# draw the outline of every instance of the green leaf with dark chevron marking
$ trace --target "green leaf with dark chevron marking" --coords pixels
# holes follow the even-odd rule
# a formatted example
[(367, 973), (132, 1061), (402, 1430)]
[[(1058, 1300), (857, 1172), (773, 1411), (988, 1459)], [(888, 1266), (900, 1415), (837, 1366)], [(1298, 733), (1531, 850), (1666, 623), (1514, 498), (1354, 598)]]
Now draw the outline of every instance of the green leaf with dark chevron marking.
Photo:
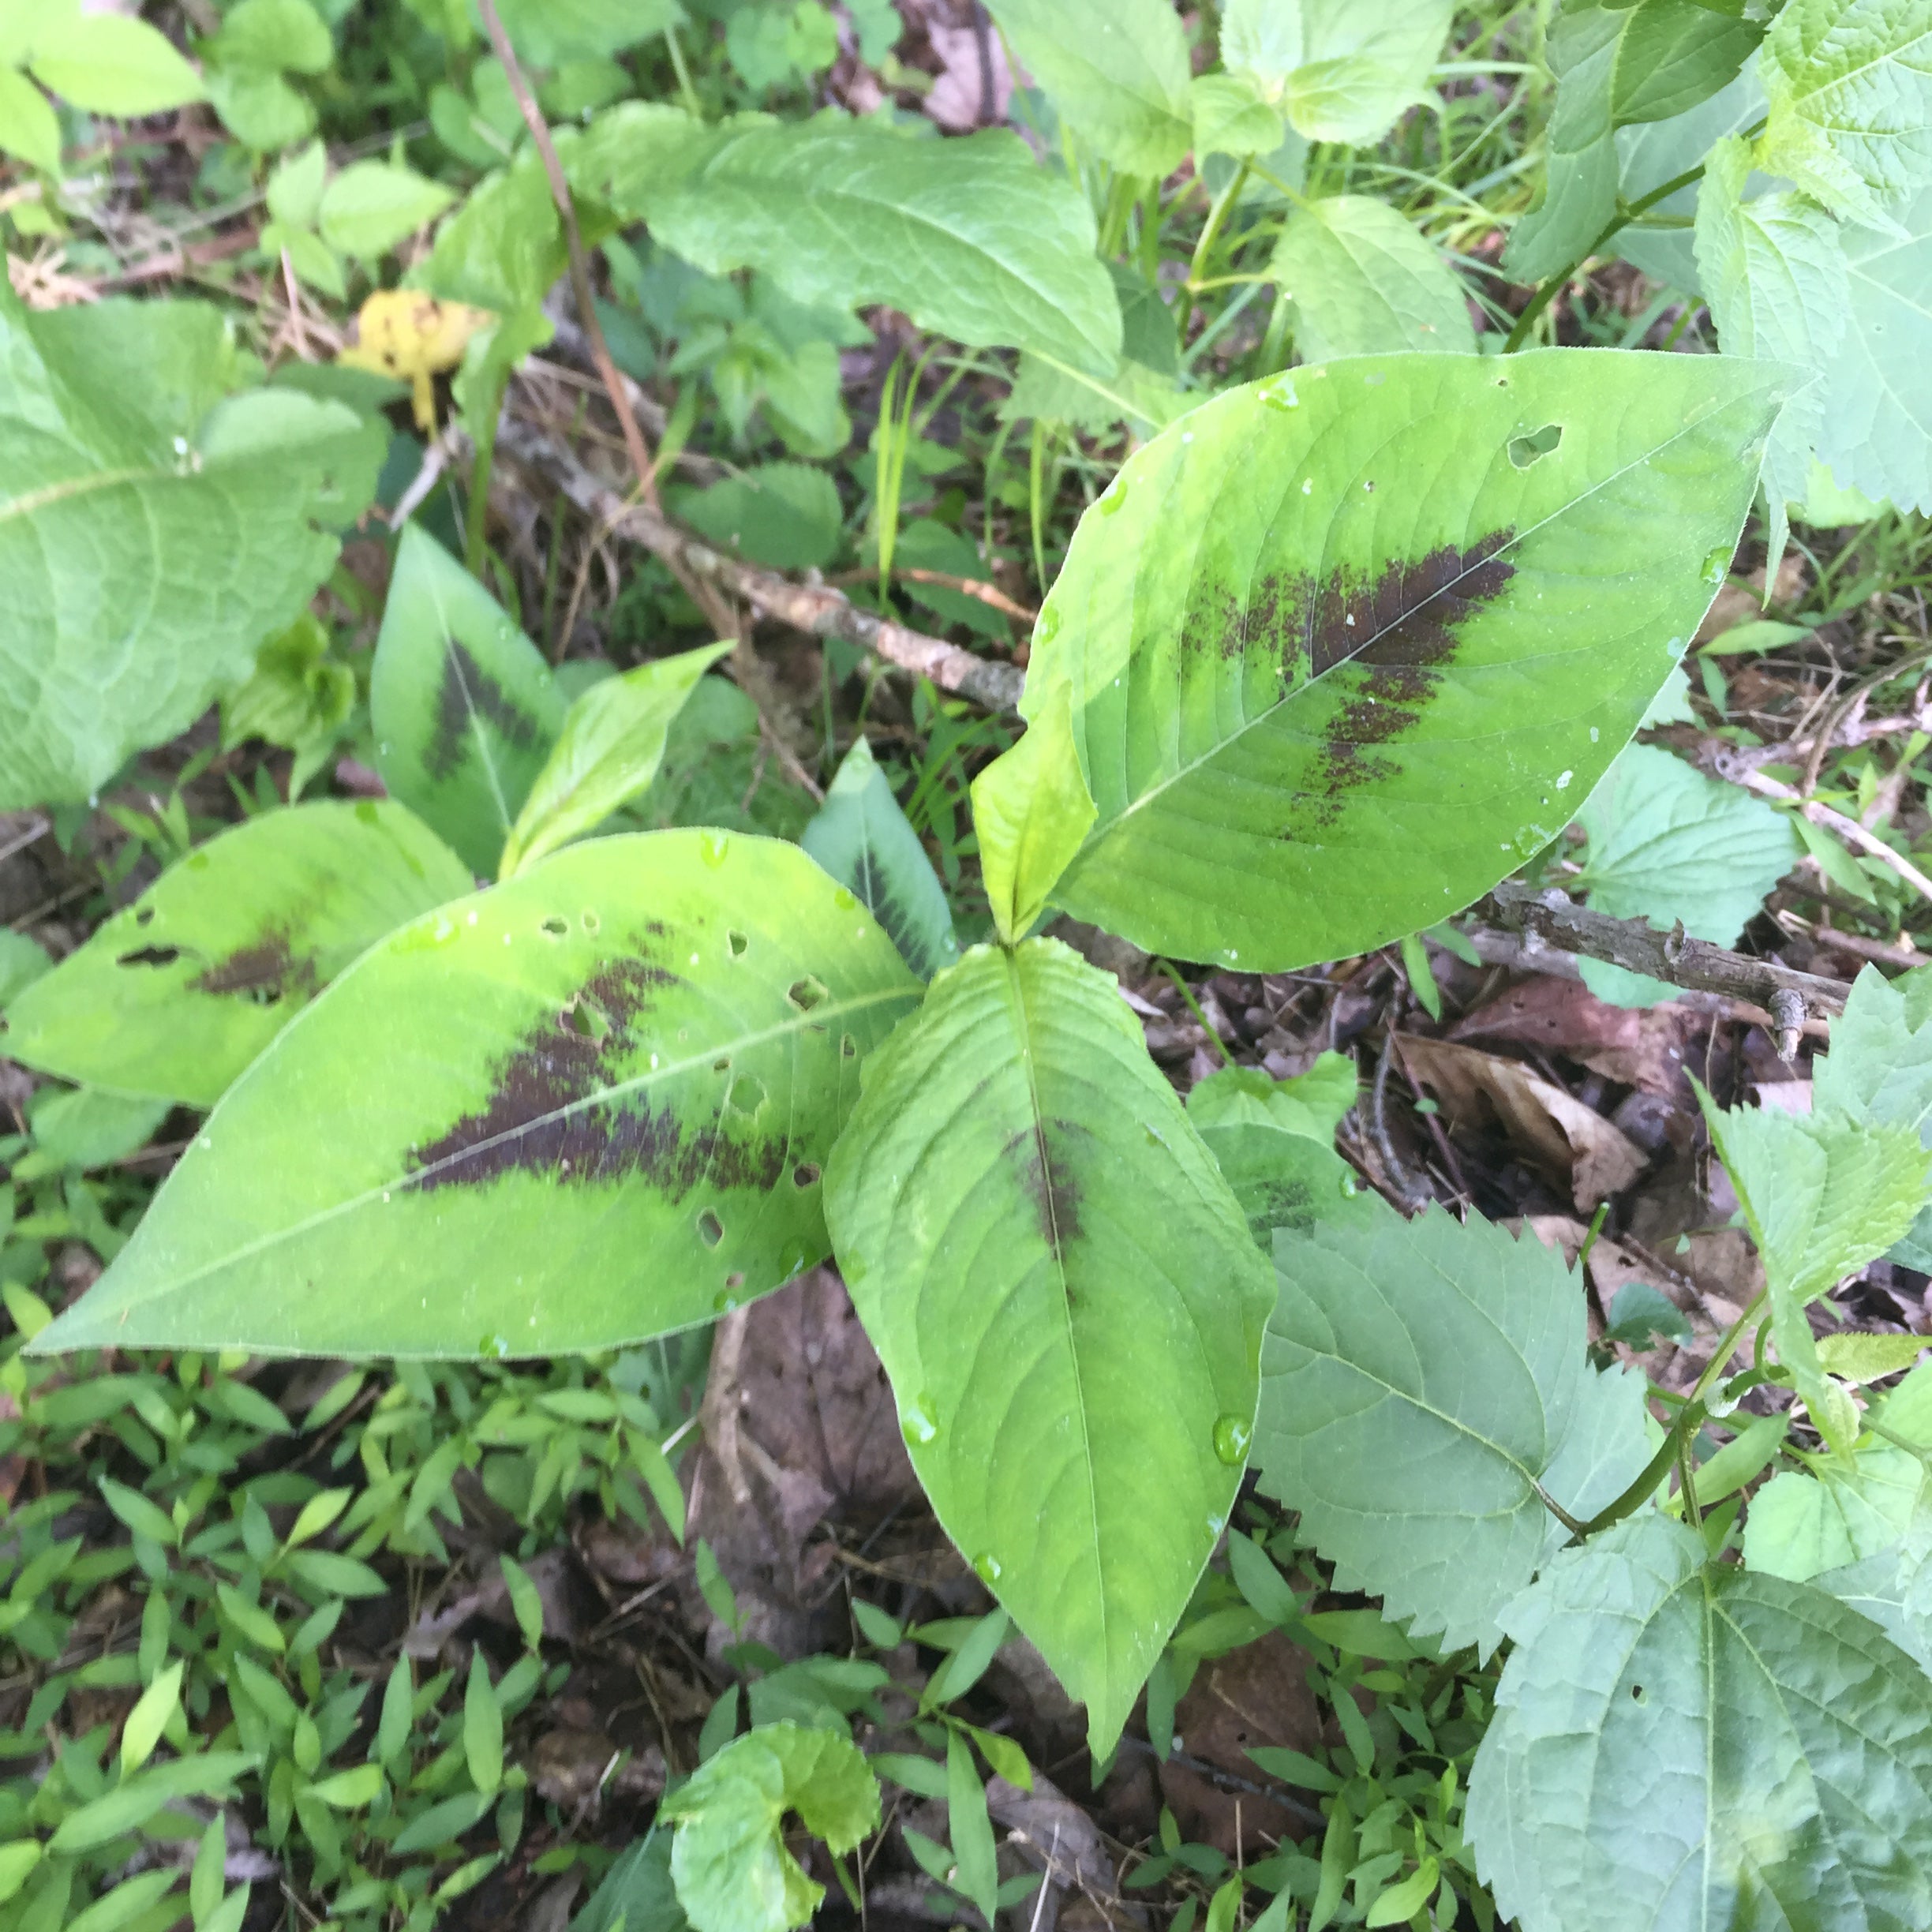
[(1008, 950), (978, 947), (934, 982), (926, 1005), (867, 1069), (864, 1092), (826, 1170), (827, 1215), (852, 1300), (891, 1379), (910, 1455), (941, 1523), (1075, 1697), (1085, 1702), (1095, 1754), (1110, 1750), (1219, 1536), (1240, 1481), (1255, 1413), (1261, 1330), (1275, 1296), (1268, 1265), (1251, 1241), (1241, 1208), (1145, 1045), (1114, 981), (1057, 942), (1033, 939)]
[(511, 882), (419, 918), (362, 957), (286, 1030), (226, 1095), (107, 1275), (38, 1339), (53, 1350), (114, 1343), (357, 1354), (549, 1354), (607, 1347), (692, 1324), (775, 1286), (826, 1252), (819, 1172), (856, 1094), (862, 1058), (918, 1001), (919, 989), (870, 914), (793, 845), (740, 835), (679, 829), (571, 846)]
[(1753, 492), (1765, 437), (1792, 376), (1780, 365), (1561, 349), (1497, 359), (1406, 354), (1338, 361), (1230, 391), (1193, 412), (1136, 454), (1084, 518), (1037, 625), (1022, 712), (1032, 720), (1070, 689), (1077, 756), (1099, 812), (1092, 832), (1052, 893), (1059, 906), (1158, 953), (1279, 971), (1361, 952), (1440, 920), (1470, 902), (1557, 833), (1633, 731), (1723, 579)]
[(370, 705), (380, 772), (390, 791), (445, 837), (477, 875), (494, 876), (506, 839), (563, 726), (567, 706), (543, 658), (482, 586), (414, 522), (403, 530), (371, 675)]
[(460, 859), (405, 807), (390, 801), (319, 801), (246, 820), (189, 855), (8, 1007), (0, 1050), (26, 1065), (112, 1091), (208, 1107), (301, 1009), (365, 949), (414, 917), (470, 891), (474, 882)]

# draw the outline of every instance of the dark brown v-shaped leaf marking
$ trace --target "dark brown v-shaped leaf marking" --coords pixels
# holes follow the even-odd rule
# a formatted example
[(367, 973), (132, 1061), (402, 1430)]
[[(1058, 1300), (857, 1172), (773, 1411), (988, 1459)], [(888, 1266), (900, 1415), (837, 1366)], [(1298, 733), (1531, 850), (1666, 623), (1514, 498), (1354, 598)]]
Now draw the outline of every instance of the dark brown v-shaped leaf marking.
[(538, 721), (519, 706), (502, 686), (460, 642), (452, 638), (446, 641), (435, 724), (424, 755), (424, 768), (431, 777), (441, 781), (451, 773), (464, 756), (474, 717), (481, 716), (508, 744), (523, 751), (535, 746), (538, 737)]

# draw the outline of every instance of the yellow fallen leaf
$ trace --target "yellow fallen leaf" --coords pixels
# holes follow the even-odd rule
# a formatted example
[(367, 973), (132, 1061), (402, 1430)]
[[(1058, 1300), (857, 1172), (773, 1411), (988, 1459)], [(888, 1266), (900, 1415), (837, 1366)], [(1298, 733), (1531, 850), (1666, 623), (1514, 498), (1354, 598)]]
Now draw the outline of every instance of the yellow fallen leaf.
[(457, 365), (470, 338), (498, 319), (492, 312), (457, 302), (440, 301), (415, 290), (379, 290), (369, 297), (358, 312), (358, 342), (339, 354), (339, 363), (410, 381), (416, 424), (426, 433), (435, 428), (432, 376)]

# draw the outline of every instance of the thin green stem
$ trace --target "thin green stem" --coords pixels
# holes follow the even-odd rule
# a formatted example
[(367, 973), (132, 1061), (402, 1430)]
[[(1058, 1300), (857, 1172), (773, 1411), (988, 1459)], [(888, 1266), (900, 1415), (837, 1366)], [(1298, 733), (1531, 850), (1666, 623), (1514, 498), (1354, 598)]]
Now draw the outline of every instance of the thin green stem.
[(665, 35), (681, 95), (688, 110), (695, 119), (702, 122), (705, 118), (701, 103), (695, 92), (675, 27), (672, 25), (665, 28)]
[(1190, 264), (1177, 324), (1177, 337), (1184, 342), (1194, 311), (1193, 289), (1203, 279), (1207, 258), (1225, 220), (1227, 212), (1238, 196), (1250, 170), (1251, 163), (1244, 157), (1226, 188), (1214, 200), (1197, 240)]
[(1151, 963), (1170, 980), (1192, 1015), (1209, 1040), (1213, 1043), (1224, 1065), (1233, 1065), (1232, 1056), (1209, 1020), (1174, 964), (1163, 958), (1157, 958)]

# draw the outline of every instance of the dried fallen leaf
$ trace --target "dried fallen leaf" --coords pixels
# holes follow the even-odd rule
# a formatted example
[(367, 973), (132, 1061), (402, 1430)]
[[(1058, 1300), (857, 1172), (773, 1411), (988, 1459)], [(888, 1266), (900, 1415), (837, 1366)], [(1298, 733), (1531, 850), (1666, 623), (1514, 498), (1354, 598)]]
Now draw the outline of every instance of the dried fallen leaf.
[(1486, 1115), (1496, 1118), (1517, 1147), (1544, 1167), (1569, 1177), (1576, 1206), (1585, 1213), (1636, 1179), (1647, 1164), (1641, 1151), (1607, 1120), (1558, 1087), (1517, 1062), (1451, 1043), (1404, 1035), (1401, 1044), (1405, 1061), (1419, 1081), (1433, 1092), (1452, 1122), (1477, 1125)]
[(1520, 1043), (1563, 1055), (1606, 1078), (1691, 1106), (1693, 1099), (1684, 1069), (1689, 1015), (1682, 1009), (1667, 1005), (1647, 1009), (1616, 1008), (1599, 1000), (1580, 981), (1541, 975), (1510, 989), (1455, 1023), (1445, 1036), (1459, 1043), (1482, 1040)]

